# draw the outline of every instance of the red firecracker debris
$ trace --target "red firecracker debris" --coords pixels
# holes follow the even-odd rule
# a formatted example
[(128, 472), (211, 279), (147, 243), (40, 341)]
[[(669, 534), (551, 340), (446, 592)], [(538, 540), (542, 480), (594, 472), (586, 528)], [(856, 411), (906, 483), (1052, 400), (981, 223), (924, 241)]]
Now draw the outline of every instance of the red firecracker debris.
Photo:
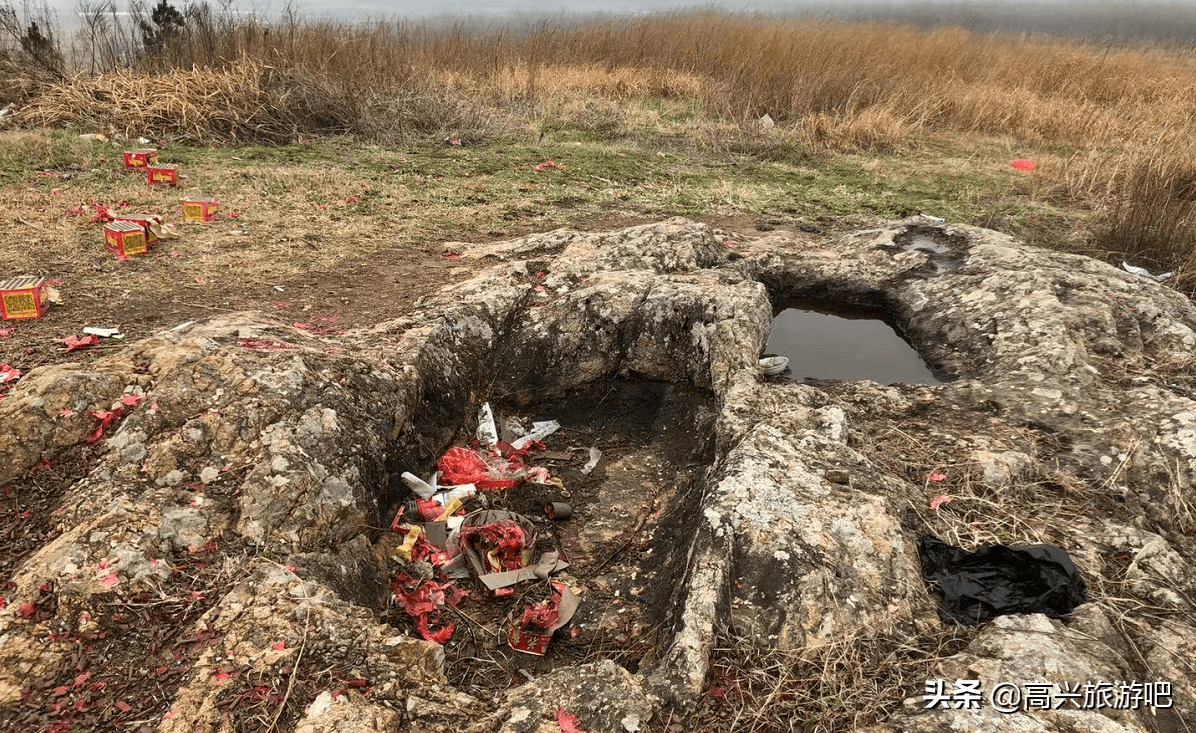
[(524, 566), (522, 556), (526, 540), (522, 528), (509, 518), (480, 525), (463, 525), (459, 531), (459, 545), (463, 547), (476, 543), (479, 548), (479, 555), (484, 558), (490, 572), (501, 572), (520, 569)]
[(113, 217), (108, 207), (100, 202), (93, 200), (91, 204), (95, 212), (91, 218), (91, 223), (103, 223), (113, 221)]
[(561, 706), (556, 712), (556, 720), (563, 733), (583, 733), (579, 725), (579, 719), (577, 715), (571, 713)]
[(59, 340), (67, 346), (67, 352), (69, 352), (90, 347), (98, 344), (98, 337), (94, 335), (88, 335), (80, 339), (73, 335)]
[(88, 443), (93, 443), (98, 441), (103, 435), (104, 431), (118, 419), (123, 415), (123, 408), (118, 407), (111, 410), (105, 411), (88, 411), (89, 415), (101, 421), (84, 441)]
[(1036, 163), (1034, 161), (1026, 159), (1016, 159), (1011, 161), (1011, 165), (1014, 169), (1025, 172), (1033, 171), (1036, 167)]
[[(391, 587), (395, 599), (406, 614), (414, 619), (416, 629), (423, 639), (442, 645), (448, 641), (455, 629), (452, 623), (440, 625), (440, 609), (446, 605), (446, 594), (440, 583), (434, 580), (417, 580), (404, 573), (399, 573)], [(434, 630), (433, 626), (441, 627)]]
[(486, 462), (478, 452), (465, 448), (451, 448), (438, 459), (437, 467), (441, 472), (443, 480), (452, 485), (457, 485), (469, 483), (476, 483), (490, 478), (489, 472)]
[(237, 339), (238, 345), (244, 348), (259, 350), (280, 350), (295, 349), (299, 347), (284, 342), (258, 337), (241, 337)]
[(929, 503), (930, 508), (937, 511), (941, 506), (954, 500), (954, 497), (946, 495), (940, 495), (931, 499)]

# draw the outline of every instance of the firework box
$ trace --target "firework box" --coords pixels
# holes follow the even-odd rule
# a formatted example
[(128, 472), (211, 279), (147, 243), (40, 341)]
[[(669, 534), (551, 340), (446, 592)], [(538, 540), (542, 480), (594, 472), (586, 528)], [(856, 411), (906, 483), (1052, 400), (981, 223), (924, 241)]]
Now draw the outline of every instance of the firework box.
[(559, 595), (555, 602), (557, 614), (557, 620), (547, 629), (541, 629), (530, 624), (526, 627), (520, 627), (521, 618), (516, 618), (513, 614), (508, 616), (507, 643), (514, 650), (539, 656), (545, 655), (554, 633), (568, 623), (574, 615), (579, 605), (579, 600), (562, 581), (549, 581), (554, 593)]
[(145, 253), (148, 247), (146, 234), (142, 224), (132, 221), (115, 221), (104, 225), (106, 247), (120, 256), (125, 256)]
[(551, 573), (569, 567), (569, 563), (560, 559), (558, 553), (544, 553), (536, 563), (532, 564), (536, 533), (534, 525), (522, 515), (502, 510), (480, 510), (465, 516), (456, 536), (469, 534), (468, 528), (478, 527), (508, 519), (519, 527), (522, 537), (521, 560), (522, 567), (516, 570), (498, 571), (493, 567), (492, 548), (485, 546), (485, 542), (459, 542), (458, 549), (483, 584), (491, 591), (507, 587), (525, 580), (544, 579)]
[(167, 184), (173, 186), (177, 186), (178, 182), (178, 166), (175, 164), (155, 164), (146, 165), (147, 179), (147, 184), (152, 185)]
[(129, 222), (133, 222), (141, 225), (145, 234), (147, 247), (156, 244), (159, 240), (158, 232), (161, 230), (162, 223), (162, 218), (156, 215), (148, 214), (123, 214), (114, 216), (114, 221), (119, 222), (125, 221)]
[(214, 219), (219, 207), (219, 203), (216, 199), (210, 198), (188, 198), (186, 199), (181, 199), (184, 222), (208, 222)]
[(45, 280), (39, 276), (26, 275), (11, 278), (5, 281), (0, 281), (0, 318), (11, 320), (38, 318), (45, 313), (48, 300)]
[(151, 164), (156, 164), (158, 160), (156, 149), (141, 149), (137, 150), (123, 151), (123, 161), (126, 169), (131, 170), (144, 168)]

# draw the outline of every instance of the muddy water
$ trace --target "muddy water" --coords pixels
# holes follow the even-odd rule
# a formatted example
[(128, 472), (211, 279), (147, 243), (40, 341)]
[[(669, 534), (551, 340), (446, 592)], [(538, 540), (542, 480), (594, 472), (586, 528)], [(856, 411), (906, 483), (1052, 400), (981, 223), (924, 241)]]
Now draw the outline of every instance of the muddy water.
[(792, 301), (782, 304), (775, 315), (765, 353), (790, 358), (789, 369), (781, 376), (798, 381), (812, 379), (871, 380), (881, 384), (897, 383), (935, 385), (944, 382), (925, 363), (915, 349), (890, 325), (882, 319), (883, 312), (878, 310), (839, 306), (823, 302)]

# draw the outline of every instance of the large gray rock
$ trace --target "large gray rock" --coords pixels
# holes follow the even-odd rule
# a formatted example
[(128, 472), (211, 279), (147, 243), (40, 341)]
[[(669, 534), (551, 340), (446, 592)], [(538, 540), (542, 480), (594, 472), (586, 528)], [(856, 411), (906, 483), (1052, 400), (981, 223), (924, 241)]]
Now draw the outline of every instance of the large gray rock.
[[(1029, 248), (993, 231), (902, 222), (832, 240), (777, 233), (724, 248), (722, 235), (691, 221), (671, 221), (607, 233), (551, 232), (495, 245), (459, 247), (481, 273), (419, 302), (403, 318), (336, 337), (318, 338), (246, 313), (186, 326), (137, 343), (86, 368), (64, 365), (30, 371), (0, 406), (0, 482), (17, 485), (36, 462), (74, 452), (98, 422), (86, 413), (133, 401), (100, 441), (101, 455), (66, 493), (50, 541), (23, 561), (0, 596), (0, 715), (14, 716), (31, 679), (66, 674), (77, 652), (70, 635), (102, 630), (114, 605), (197, 602), (184, 635), (218, 635), (221, 655), (201, 644), (188, 659), (194, 673), (172, 679), (160, 730), (233, 730), (217, 671), (262, 677), (284, 666), (298, 669), (290, 730), (552, 730), (558, 707), (578, 715), (586, 732), (652, 730), (710, 708), (711, 667), (728, 659), (789, 659), (809, 670), (830, 669), (855, 644), (868, 648), (901, 697), (812, 712), (787, 700), (823, 699), (816, 676), (798, 675), (765, 697), (786, 725), (871, 726), (877, 731), (1165, 731), (1196, 715), (1193, 479), (1196, 462), (1195, 310), (1184, 296), (1094, 260)], [(382, 623), (391, 550), (379, 532), (382, 510), (406, 495), (397, 475), (437, 456), (480, 400), (504, 393), (543, 400), (599, 380), (621, 377), (687, 384), (711, 396), (716, 414), (695, 442), (714, 446), (703, 479), (645, 522), (652, 555), (633, 574), (672, 579), (635, 609), (658, 633), (633, 674), (606, 659), (570, 661), (491, 701), (453, 689), (443, 675), (443, 651)], [(787, 294), (885, 305), (928, 360), (957, 379), (937, 387), (825, 381), (816, 385), (767, 383), (756, 370), (776, 298)], [(1071, 553), (1093, 601), (1065, 621), (1033, 616), (998, 618), (952, 653), (939, 653), (960, 634), (937, 618), (937, 600), (920, 577), (916, 545), (927, 532), (964, 544), (1050, 542)], [(1172, 682), (1174, 708), (1150, 714), (1108, 710), (922, 710), (921, 694), (931, 678), (999, 683)], [(597, 555), (619, 553), (627, 520), (618, 507), (594, 507), (593, 535), (581, 541)], [(331, 689), (351, 673), (368, 682), (370, 693)], [(769, 679), (763, 669), (744, 669), (735, 685)], [(317, 652), (336, 680), (298, 658)], [(172, 570), (181, 563), (198, 569), (192, 581)]]

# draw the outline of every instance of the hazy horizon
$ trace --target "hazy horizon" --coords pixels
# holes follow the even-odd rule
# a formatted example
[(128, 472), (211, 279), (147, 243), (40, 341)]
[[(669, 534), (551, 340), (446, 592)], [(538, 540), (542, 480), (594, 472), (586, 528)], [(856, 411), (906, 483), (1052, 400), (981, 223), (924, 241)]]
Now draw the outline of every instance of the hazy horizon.
[[(632, 17), (657, 13), (711, 10), (735, 13), (760, 13), (782, 17), (818, 16), (854, 20), (891, 20), (923, 26), (956, 25), (984, 32), (997, 31), (1176, 42), (1196, 46), (1196, 0), (1181, 0), (1164, 3), (1134, 2), (1034, 2), (1030, 0), (987, 2), (980, 0), (858, 0), (833, 3), (828, 0), (802, 2), (757, 0), (740, 2), (696, 3), (689, 0), (506, 0), (481, 7), (467, 0), (402, 0), (396, 3), (383, 0), (250, 0), (225, 4), (217, 0), (209, 3), (215, 12), (257, 16), (276, 21), (288, 7), (300, 19), (356, 23), (403, 20), (433, 23), (463, 21), (482, 25), (519, 24), (545, 19), (565, 22), (595, 16)], [(28, 7), (45, 7), (66, 37), (79, 27), (79, 0), (40, 0), (36, 2), (0, 0), (0, 7), (14, 7), (20, 17), (26, 17)], [(127, 1), (111, 1), (118, 15), (128, 16)], [(181, 0), (170, 3), (181, 10), (189, 3)], [(155, 0), (146, 0), (147, 7), (157, 4)]]

